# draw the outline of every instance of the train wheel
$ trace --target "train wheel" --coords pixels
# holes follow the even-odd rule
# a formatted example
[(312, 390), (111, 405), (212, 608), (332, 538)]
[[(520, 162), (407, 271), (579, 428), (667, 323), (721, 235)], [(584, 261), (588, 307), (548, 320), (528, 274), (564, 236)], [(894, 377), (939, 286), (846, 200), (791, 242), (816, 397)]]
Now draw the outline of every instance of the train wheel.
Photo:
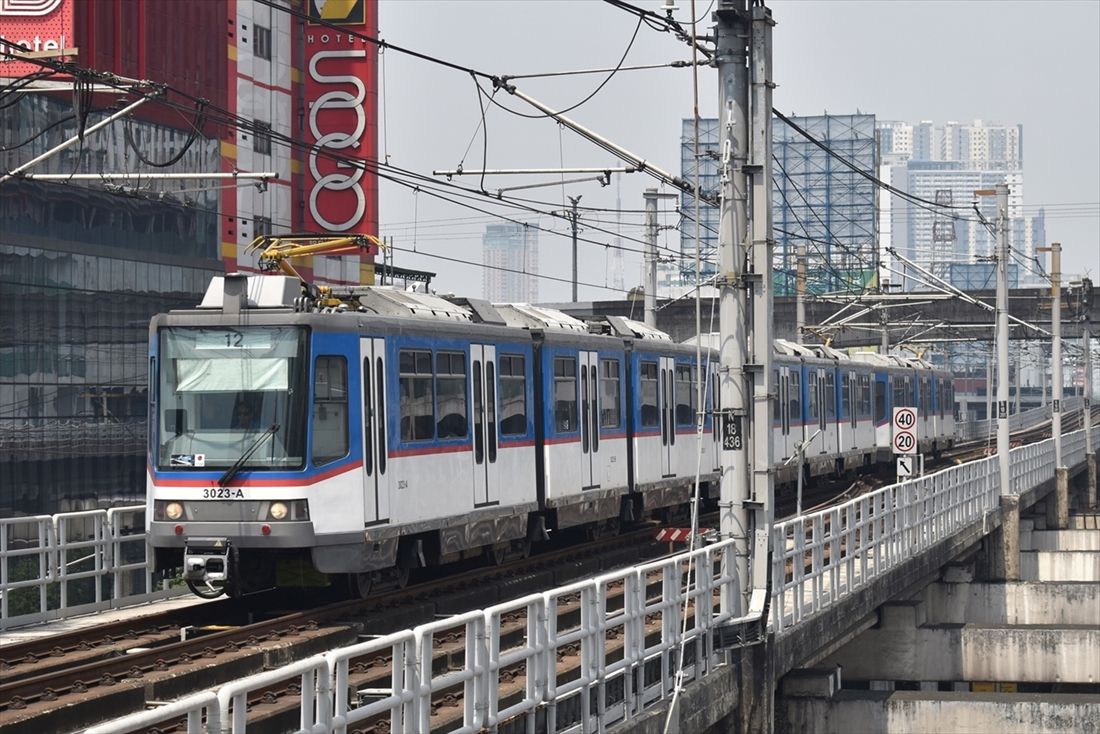
[(495, 566), (499, 566), (503, 565), (506, 559), (508, 548), (507, 544), (493, 544), (484, 547), (484, 554), (489, 564)]
[(369, 597), (374, 585), (374, 575), (368, 571), (364, 573), (350, 573), (346, 575), (346, 578), (349, 596), (354, 599), (365, 599)]
[(397, 588), (402, 589), (409, 585), (411, 573), (411, 568), (404, 565), (399, 565), (394, 568), (394, 580)]
[(189, 589), (196, 595), (205, 599), (215, 599), (227, 593), (227, 587), (225, 583), (197, 582), (188, 580), (186, 583)]

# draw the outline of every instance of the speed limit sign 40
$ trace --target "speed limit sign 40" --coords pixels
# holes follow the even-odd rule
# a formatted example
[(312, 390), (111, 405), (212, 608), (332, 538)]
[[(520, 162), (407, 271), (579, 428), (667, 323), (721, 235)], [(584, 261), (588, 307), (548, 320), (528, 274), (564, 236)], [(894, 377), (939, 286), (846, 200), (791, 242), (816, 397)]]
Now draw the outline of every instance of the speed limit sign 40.
[(892, 442), (893, 454), (915, 454), (917, 450), (917, 442), (915, 433), (918, 417), (917, 410), (912, 407), (895, 407), (893, 411), (892, 419), (893, 437)]

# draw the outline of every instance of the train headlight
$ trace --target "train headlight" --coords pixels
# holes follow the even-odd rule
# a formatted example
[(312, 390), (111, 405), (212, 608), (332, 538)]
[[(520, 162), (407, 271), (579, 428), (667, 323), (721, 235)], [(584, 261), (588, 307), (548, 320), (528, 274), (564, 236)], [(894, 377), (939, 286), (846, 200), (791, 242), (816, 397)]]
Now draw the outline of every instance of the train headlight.
[(182, 504), (178, 502), (171, 502), (166, 505), (165, 510), (166, 516), (171, 520), (177, 520), (181, 518), (185, 512)]
[(275, 502), (270, 505), (269, 514), (272, 520), (283, 520), (288, 516), (289, 510), (286, 504), (282, 502)]

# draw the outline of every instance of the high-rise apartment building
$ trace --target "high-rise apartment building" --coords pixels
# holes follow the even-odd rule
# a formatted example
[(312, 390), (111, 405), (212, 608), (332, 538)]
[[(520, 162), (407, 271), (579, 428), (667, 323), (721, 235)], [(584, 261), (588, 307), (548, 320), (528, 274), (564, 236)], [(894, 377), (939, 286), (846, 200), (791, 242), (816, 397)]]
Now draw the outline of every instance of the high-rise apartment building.
[(536, 303), (538, 299), (538, 228), (520, 223), (506, 222), (487, 225), (483, 240), (483, 294), (488, 301), (498, 303)]
[[(884, 251), (892, 247), (902, 256), (961, 288), (993, 287), (994, 282), (988, 258), (995, 253), (996, 239), (987, 224), (996, 220), (995, 197), (975, 197), (974, 192), (1004, 183), (1009, 186), (1010, 245), (1015, 257), (1008, 270), (1013, 284), (1026, 285), (1040, 283), (1042, 256), (1035, 250), (1045, 242), (1044, 212), (1026, 213), (1024, 206), (1023, 135), (1022, 125), (989, 124), (977, 119), (971, 123), (948, 122), (939, 127), (929, 120), (914, 124), (892, 121), (880, 121), (877, 126), (880, 154), (879, 178), (925, 201), (914, 201), (883, 193), (881, 197), (880, 222), (883, 262), (889, 270), (884, 278), (907, 289), (921, 288), (922, 275)], [(975, 201), (980, 215), (973, 209)]]

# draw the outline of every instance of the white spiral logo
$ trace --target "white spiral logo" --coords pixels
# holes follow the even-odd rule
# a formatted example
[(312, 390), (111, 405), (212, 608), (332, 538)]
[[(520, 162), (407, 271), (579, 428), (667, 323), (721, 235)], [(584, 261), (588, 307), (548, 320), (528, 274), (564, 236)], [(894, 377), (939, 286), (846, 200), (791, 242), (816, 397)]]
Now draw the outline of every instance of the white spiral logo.
[[(337, 169), (352, 170), (349, 174), (337, 172), (321, 175), (317, 165), (317, 156), (320, 148), (341, 150), (357, 146), (365, 130), (366, 118), (363, 105), (366, 95), (366, 87), (360, 79), (351, 75), (329, 75), (318, 72), (317, 66), (322, 60), (338, 58), (365, 58), (366, 50), (341, 50), (337, 51), (320, 51), (311, 58), (309, 64), (309, 76), (319, 84), (351, 84), (357, 92), (354, 96), (346, 90), (330, 90), (320, 95), (311, 106), (309, 116), (309, 128), (316, 142), (309, 155), (309, 168), (315, 182), (309, 196), (310, 211), (315, 221), (327, 230), (341, 232), (353, 228), (362, 218), (365, 212), (366, 201), (360, 181), (365, 171), (363, 167), (343, 162), (337, 162)], [(352, 189), (356, 199), (355, 213), (343, 222), (332, 222), (320, 213), (317, 206), (317, 197), (322, 190), (342, 191)], [(318, 123), (318, 114), (325, 109), (354, 109), (356, 116), (354, 132), (334, 131), (321, 133)]]
[(32, 17), (48, 15), (58, 8), (63, 0), (0, 0), (0, 15), (19, 16), (28, 16)]

